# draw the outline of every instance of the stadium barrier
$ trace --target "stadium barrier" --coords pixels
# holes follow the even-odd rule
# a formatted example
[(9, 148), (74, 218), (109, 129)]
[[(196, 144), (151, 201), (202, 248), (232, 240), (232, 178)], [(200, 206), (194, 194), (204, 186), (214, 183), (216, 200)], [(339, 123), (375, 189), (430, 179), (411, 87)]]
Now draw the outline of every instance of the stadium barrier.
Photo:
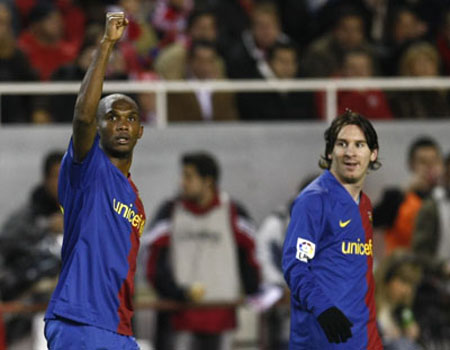
[[(307, 79), (285, 80), (226, 80), (196, 81), (108, 81), (104, 83), (103, 93), (119, 92), (124, 93), (153, 92), (156, 94), (156, 112), (157, 116), (156, 127), (163, 128), (167, 126), (167, 94), (173, 92), (186, 92), (206, 89), (210, 91), (233, 92), (251, 92), (274, 91), (284, 92), (289, 91), (326, 91), (326, 120), (331, 121), (337, 114), (337, 91), (342, 90), (366, 90), (371, 89), (394, 90), (415, 90), (450, 89), (450, 79), (447, 77), (425, 78), (377, 78), (365, 79), (361, 78), (343, 79)], [(0, 97), (6, 95), (77, 94), (81, 82), (31, 82), (29, 83), (0, 83)]]

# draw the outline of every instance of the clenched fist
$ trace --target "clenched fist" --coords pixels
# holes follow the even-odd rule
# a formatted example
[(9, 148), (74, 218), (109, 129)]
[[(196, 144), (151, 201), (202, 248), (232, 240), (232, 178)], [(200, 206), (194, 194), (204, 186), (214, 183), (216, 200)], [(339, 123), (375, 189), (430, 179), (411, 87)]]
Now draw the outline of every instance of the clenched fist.
[(114, 42), (118, 40), (122, 37), (124, 30), (128, 24), (128, 21), (125, 16), (124, 12), (108, 12), (106, 15), (106, 24), (104, 36), (104, 40), (112, 41)]

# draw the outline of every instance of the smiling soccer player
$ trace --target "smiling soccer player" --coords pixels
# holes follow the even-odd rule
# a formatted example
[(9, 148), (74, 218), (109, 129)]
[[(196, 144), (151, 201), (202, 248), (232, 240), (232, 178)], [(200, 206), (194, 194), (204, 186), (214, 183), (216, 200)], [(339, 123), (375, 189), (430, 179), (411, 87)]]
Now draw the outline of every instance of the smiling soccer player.
[(372, 272), (373, 259), (372, 248), (372, 208), (369, 198), (361, 191), (369, 169), (376, 170), (381, 165), (378, 161), (378, 152), (379, 148), (377, 134), (370, 122), (360, 115), (348, 111), (336, 118), (325, 133), (325, 153), (318, 164), (326, 171), (300, 193), (293, 205), (283, 251), (283, 272), (291, 291), (291, 323), (290, 350), (326, 350), (331, 349), (360, 350), (379, 350), (383, 348), (376, 324), (376, 315), (374, 297), (374, 282)]

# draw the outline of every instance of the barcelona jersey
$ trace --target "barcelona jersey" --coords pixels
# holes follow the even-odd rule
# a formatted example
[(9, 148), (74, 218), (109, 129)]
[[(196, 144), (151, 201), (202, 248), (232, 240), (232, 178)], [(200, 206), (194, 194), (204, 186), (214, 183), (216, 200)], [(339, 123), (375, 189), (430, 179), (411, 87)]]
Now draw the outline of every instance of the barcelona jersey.
[(99, 136), (97, 135), (93, 145), (85, 159), (80, 163), (75, 161), (72, 140), (62, 162), (58, 187), (59, 199), (64, 215), (64, 237), (62, 249), (62, 267), (58, 283), (48, 307), (45, 318), (50, 319), (60, 317), (112, 331), (125, 335), (132, 335), (131, 318), (133, 313), (132, 300), (134, 289), (134, 279), (139, 242), (145, 223), (144, 209), (136, 188), (130, 177), (125, 177), (109, 159), (99, 145)]
[[(369, 198), (362, 192), (358, 204), (329, 171), (326, 171), (301, 192), (294, 203), (284, 245), (282, 262), (284, 275), (291, 291), (291, 325), (290, 350), (322, 350), (331, 349), (360, 350), (378, 350), (383, 348), (376, 324), (376, 315), (374, 298), (372, 225), (372, 208)], [(333, 306), (339, 308), (353, 324), (351, 329), (352, 337), (342, 344), (329, 343), (316, 318), (324, 311)]]

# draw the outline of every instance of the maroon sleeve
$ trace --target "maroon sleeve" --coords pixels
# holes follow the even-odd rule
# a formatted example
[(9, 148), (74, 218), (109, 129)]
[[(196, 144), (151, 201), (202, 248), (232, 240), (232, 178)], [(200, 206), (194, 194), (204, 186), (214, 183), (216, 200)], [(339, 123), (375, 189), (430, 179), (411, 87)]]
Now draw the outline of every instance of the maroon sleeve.
[(244, 208), (236, 204), (232, 203), (231, 206), (231, 218), (233, 230), (238, 249), (240, 276), (246, 292), (248, 294), (255, 293), (258, 289), (260, 281), (260, 267), (256, 257), (256, 244), (255, 239), (256, 229), (252, 220)]

